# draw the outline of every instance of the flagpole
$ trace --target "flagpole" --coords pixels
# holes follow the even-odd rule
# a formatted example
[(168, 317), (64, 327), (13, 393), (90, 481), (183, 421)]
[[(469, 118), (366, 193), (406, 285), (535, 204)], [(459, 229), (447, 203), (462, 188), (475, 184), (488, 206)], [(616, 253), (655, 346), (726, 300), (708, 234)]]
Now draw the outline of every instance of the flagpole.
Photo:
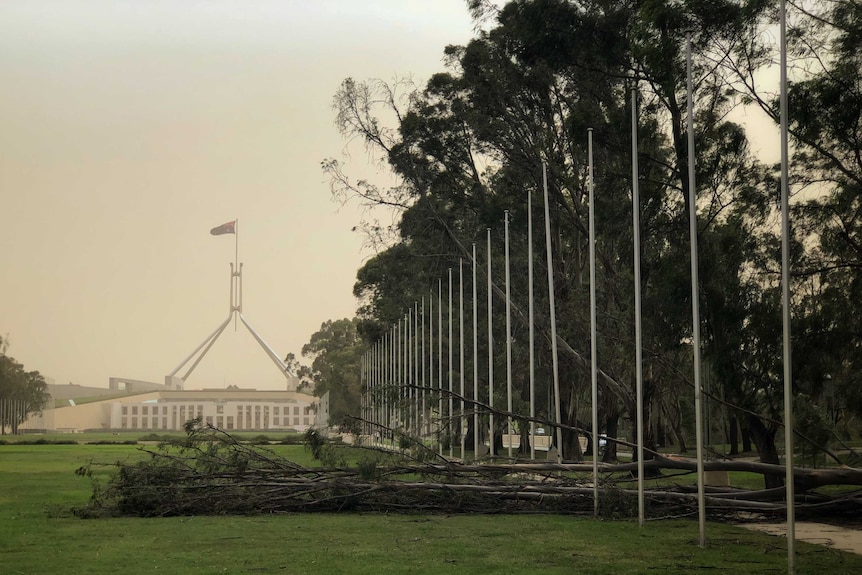
[(512, 418), (511, 414), (513, 410), (512, 385), (512, 347), (511, 324), (511, 302), (509, 244), (509, 211), (505, 209), (504, 216), (505, 238), (505, 263), (506, 297), (506, 348), (507, 370), (507, 407), (508, 413), (507, 418), (508, 454), (509, 459), (512, 459), (513, 454), (512, 449)]
[(535, 364), (534, 341), (534, 314), (533, 245), (532, 202), (532, 192), (528, 190), (528, 284), (529, 316), (528, 320), (529, 326), (529, 387), (530, 409), (530, 430), (531, 460), (535, 460), (535, 432), (536, 428), (535, 421), (536, 414), (535, 403)]
[(467, 424), (465, 412), (465, 375), (464, 371), (465, 365), (464, 319), (464, 287), (463, 264), (463, 257), (459, 261), (459, 335), (460, 357), (460, 393), (461, 397), (460, 404), (460, 421), (459, 430), (462, 462), (466, 460), (465, 456), (466, 446), (466, 434)]
[(476, 243), (472, 242), (472, 309), (473, 331), (473, 417), (474, 439), (474, 460), (478, 458), (480, 438), (479, 420), (478, 403), (479, 399), (478, 360), (478, 321), (477, 298), (477, 279), (476, 256)]
[(433, 285), (429, 295), (429, 346), (428, 351), (429, 373), (429, 382), (428, 397), (430, 401), (429, 410), (429, 433), (432, 433), (431, 427), (433, 410), (433, 391), (435, 379), (434, 370), (434, 324)]
[(787, 96), (787, 52), (786, 29), (786, 1), (780, 0), (780, 101), (781, 179), (782, 269), (783, 345), (784, 381), (785, 454), (786, 474), (785, 482), (787, 517), (787, 535), (788, 573), (795, 574), (795, 490), (793, 472), (793, 458), (794, 454), (791, 353), (791, 320), (789, 270), (790, 261), (789, 252), (790, 234), (789, 211), (788, 103)]
[(593, 471), (593, 485), (594, 515), (598, 517), (599, 507), (598, 467), (599, 451), (598, 396), (597, 373), (597, 323), (596, 300), (596, 269), (595, 252), (596, 248), (595, 227), (594, 177), (593, 154), (593, 128), (588, 128), (588, 167), (589, 199), (589, 232), (590, 296), (591, 350), (591, 400)]
[(421, 377), (421, 416), (420, 437), (424, 438), (427, 427), (426, 404), (426, 380), (425, 357), (425, 300), (423, 295), (421, 305), (421, 351), (420, 355)]
[(454, 389), (453, 357), (453, 283), (452, 268), (448, 268), (448, 273), (448, 373), (448, 397), (447, 428), (449, 448), (449, 454), (450, 460), (454, 455), (453, 426), (453, 398), (452, 393)]
[(699, 545), (704, 548), (706, 543), (704, 464), (702, 408), (700, 330), (697, 222), (694, 130), (693, 111), (693, 94), (691, 40), (689, 36), (686, 47), (687, 69), (688, 150), (688, 160), (690, 239), (691, 283), (693, 323), (693, 350), (695, 397), (696, 440), (699, 531)]
[(443, 444), (442, 440), (444, 427), (444, 407), (442, 389), (443, 391), (443, 350), (442, 341), (443, 337), (442, 292), (442, 278), (438, 278), (438, 418), (439, 422), (438, 427), (438, 451), (439, 455), (443, 456)]
[(492, 329), (493, 325), (492, 312), (493, 305), (492, 292), (491, 234), (490, 228), (487, 228), (487, 311), (488, 333), (488, 355), (489, 395), (489, 457), (494, 458), (494, 429), (493, 398), (493, 336)]
[(638, 163), (637, 122), (637, 88), (633, 88), (631, 98), (632, 112), (632, 169), (633, 219), (635, 294), (636, 391), (637, 451), (638, 459), (637, 463), (638, 475), (638, 508), (639, 526), (643, 527), (645, 522), (644, 485), (643, 412), (642, 336), (641, 315), (641, 296), (640, 235)]
[(547, 178), (547, 165), (543, 161), (543, 181), (544, 199), (547, 265), (551, 336), (554, 393), (555, 397), (555, 434), (557, 446), (557, 462), (561, 463), (563, 458), (561, 401), (558, 366), (558, 354), (555, 307), (554, 279), (553, 274), (553, 259), (551, 237), (549, 209), (549, 196)]

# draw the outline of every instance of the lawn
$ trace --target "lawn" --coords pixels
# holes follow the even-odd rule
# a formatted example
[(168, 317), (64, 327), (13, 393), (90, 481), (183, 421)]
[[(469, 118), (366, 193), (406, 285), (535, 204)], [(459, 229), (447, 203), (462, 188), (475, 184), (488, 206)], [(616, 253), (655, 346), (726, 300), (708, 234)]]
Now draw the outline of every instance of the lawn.
[[(85, 504), (91, 492), (91, 480), (74, 474), (76, 468), (91, 461), (110, 462), (145, 456), (135, 445), (0, 445), (0, 574), (101, 573), (130, 575), (159, 572), (177, 574), (244, 573), (334, 574), (439, 573), (562, 573), (771, 573), (786, 572), (786, 550), (783, 540), (728, 525), (709, 524), (707, 549), (697, 548), (697, 521), (650, 521), (642, 530), (632, 521), (600, 521), (570, 517), (527, 515), (518, 516), (303, 514), (238, 517), (121, 518), (81, 520), (70, 514), (70, 507)], [(797, 573), (862, 573), (862, 557), (798, 542)], [(276, 446), (277, 452), (308, 465), (310, 457), (301, 446)]]

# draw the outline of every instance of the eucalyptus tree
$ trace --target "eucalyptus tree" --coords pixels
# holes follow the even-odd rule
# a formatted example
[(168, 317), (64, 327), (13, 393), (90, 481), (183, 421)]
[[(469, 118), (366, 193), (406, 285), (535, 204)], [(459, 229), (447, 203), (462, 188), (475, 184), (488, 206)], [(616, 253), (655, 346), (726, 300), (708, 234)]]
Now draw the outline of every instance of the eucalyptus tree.
[[(359, 273), (356, 294), (365, 298), (362, 316), (382, 321), (399, 290), (411, 290), (468, 253), (469, 244), (482, 238), (486, 227), (499, 230), (505, 209), (512, 213), (512, 237), (526, 237), (526, 193), (541, 191), (541, 163), (548, 165), (555, 282), (562, 349), (561, 392), (565, 423), (576, 425), (589, 374), (586, 130), (593, 127), (596, 143), (596, 192), (601, 401), (608, 431), (614, 432), (619, 414), (634, 420), (633, 297), (630, 158), (630, 89), (639, 90), (639, 143), (641, 166), (645, 344), (648, 352), (647, 391), (657, 409), (677, 422), (677, 435), (684, 435), (679, 403), (669, 401), (687, 381), (685, 353), (690, 336), (688, 275), (686, 151), (684, 145), (684, 40), (691, 34), (702, 51), (714, 53), (751, 31), (765, 2), (630, 3), (615, 1), (522, 0), (507, 4), (496, 13), (496, 25), (465, 45), (446, 47), (447, 68), (397, 107), (393, 87), (380, 83), (346, 81), (335, 97), (338, 125), (346, 137), (360, 138), (386, 160), (400, 181), (389, 192), (348, 183), (335, 162), (325, 163), (338, 193), (357, 195), (374, 204), (398, 204), (401, 213), (396, 244), (369, 261)], [(698, 58), (698, 175), (701, 236), (716, 236), (711, 249), (727, 256), (706, 263), (703, 290), (708, 347), (730, 340), (736, 350), (747, 307), (729, 321), (720, 307), (752, 287), (747, 277), (757, 254), (756, 243), (722, 241), (727, 236), (758, 237), (752, 232), (761, 224), (765, 191), (763, 171), (750, 157), (743, 129), (726, 121), (726, 113), (735, 103), (707, 57)], [(525, 276), (516, 273), (516, 318), (524, 323)], [(565, 435), (565, 457), (580, 457), (574, 434)], [(394, 114), (398, 130), (383, 131), (381, 117)], [(524, 269), (523, 249), (516, 257), (515, 269)], [(367, 104), (376, 101), (388, 104), (383, 111)], [(736, 365), (736, 379), (743, 379), (743, 366)], [(547, 354), (547, 332), (539, 353)], [(535, 309), (547, 309), (546, 301), (538, 301)]]

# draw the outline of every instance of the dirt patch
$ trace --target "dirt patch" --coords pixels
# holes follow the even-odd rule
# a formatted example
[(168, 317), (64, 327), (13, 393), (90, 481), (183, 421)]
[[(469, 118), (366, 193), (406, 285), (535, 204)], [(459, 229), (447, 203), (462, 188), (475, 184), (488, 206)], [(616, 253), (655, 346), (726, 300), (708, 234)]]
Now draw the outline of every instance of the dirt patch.
[[(821, 523), (809, 522), (795, 522), (796, 540), (851, 552), (862, 555), (862, 530)], [(750, 523), (740, 525), (746, 528), (778, 536), (786, 537), (786, 523)]]

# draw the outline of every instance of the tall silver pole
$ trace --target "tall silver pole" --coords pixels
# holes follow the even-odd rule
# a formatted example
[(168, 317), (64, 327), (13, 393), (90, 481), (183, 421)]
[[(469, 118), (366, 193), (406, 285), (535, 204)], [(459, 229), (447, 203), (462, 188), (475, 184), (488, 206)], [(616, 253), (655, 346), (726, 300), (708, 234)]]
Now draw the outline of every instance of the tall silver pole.
[(596, 283), (596, 255), (594, 184), (593, 146), (593, 128), (588, 128), (588, 169), (589, 199), (589, 234), (590, 294), (591, 350), (591, 399), (592, 431), (594, 515), (598, 517), (599, 507), (599, 482), (598, 471), (599, 449), (598, 396), (597, 371), (598, 371), (597, 338)]
[(795, 490), (793, 472), (794, 443), (793, 432), (794, 428), (791, 359), (791, 317), (789, 273), (790, 260), (789, 183), (788, 128), (787, 75), (786, 12), (786, 1), (781, 0), (780, 7), (780, 84), (781, 194), (782, 228), (782, 278), (784, 393), (785, 444), (787, 528), (788, 562), (788, 573), (795, 573)]
[(507, 370), (507, 408), (509, 415), (507, 415), (508, 455), (511, 460), (513, 455), (512, 444), (512, 419), (511, 414), (513, 410), (512, 375), (512, 347), (511, 324), (511, 292), (509, 240), (509, 213), (507, 209), (504, 214), (505, 240), (505, 276), (506, 286), (506, 348)]
[(414, 414), (414, 430), (417, 437), (421, 437), (420, 400), (420, 392), (419, 388), (420, 382), (420, 370), (422, 365), (419, 359), (419, 304), (418, 301), (414, 303), (414, 322), (412, 327), (413, 341), (413, 354), (414, 376), (413, 396), (412, 407)]
[[(491, 231), (488, 227), (487, 232), (487, 309), (488, 335), (488, 372), (489, 376), (488, 381), (489, 407), (493, 410), (494, 372), (493, 367), (493, 334), (492, 330), (493, 326), (492, 311), (493, 306), (492, 293), (492, 276), (491, 253)], [(495, 454), (494, 449), (494, 418), (493, 411), (489, 411), (489, 456), (493, 458)]]
[(407, 373), (406, 374), (407, 387), (405, 391), (406, 404), (405, 409), (406, 427), (408, 432), (412, 435), (413, 423), (412, 417), (413, 383), (413, 362), (414, 360), (412, 352), (412, 328), (413, 322), (412, 309), (408, 308), (408, 313), (406, 317), (405, 334), (405, 352)]
[(438, 406), (439, 420), (438, 431), (439, 435), (438, 448), (439, 455), (443, 455), (443, 444), (442, 439), (444, 428), (444, 413), (443, 396), (442, 392), (443, 388), (443, 349), (442, 345), (443, 333), (443, 327), (442, 323), (443, 319), (442, 310), (442, 279), (438, 279)]
[(448, 389), (448, 413), (447, 428), (449, 448), (449, 457), (452, 458), (454, 454), (453, 419), (453, 398), (452, 394), (454, 387), (453, 383), (454, 376), (453, 367), (453, 293), (452, 268), (448, 268), (448, 295), (449, 299), (448, 308)]
[(561, 464), (563, 455), (562, 432), (561, 424), (562, 422), (560, 389), (558, 367), (558, 354), (556, 324), (553, 262), (549, 208), (549, 198), (547, 178), (547, 165), (543, 162), (543, 179), (545, 222), (549, 301), (550, 314), (554, 392), (555, 406), (555, 433), (557, 448), (557, 462)]
[(435, 380), (434, 369), (434, 322), (433, 287), (429, 295), (429, 394), (430, 405), (428, 406), (429, 414), (429, 433), (431, 433), (431, 423), (434, 419), (430, 417), (433, 413), (433, 395), (432, 391), (434, 387)]
[(637, 88), (632, 88), (632, 161), (633, 179), (632, 183), (633, 199), (633, 228), (634, 250), (635, 296), (636, 381), (637, 412), (638, 494), (639, 526), (643, 527), (645, 523), (643, 441), (643, 389), (642, 354), (641, 297), (641, 263), (639, 203), (639, 184), (637, 126)]
[(699, 531), (699, 546), (706, 547), (705, 495), (702, 405), (699, 293), (698, 251), (695, 160), (696, 162), (693, 114), (692, 45), (690, 36), (686, 45), (687, 68), (687, 81), (688, 165), (690, 237), (691, 288), (693, 323), (693, 350), (695, 397), (696, 441)]
[(473, 407), (474, 459), (478, 458), (479, 452), (480, 435), (478, 406), (479, 396), (478, 363), (478, 331), (477, 288), (476, 245), (474, 241), (472, 245), (472, 308), (473, 330)]
[(390, 334), (389, 341), (390, 368), (389, 375), (389, 381), (386, 392), (386, 418), (386, 424), (390, 431), (386, 434), (391, 443), (394, 438), (392, 430), (394, 427), (394, 416), (393, 401), (395, 388), (396, 374), (395, 368), (396, 366), (395, 360), (396, 356), (395, 349), (395, 327), (393, 326)]
[(421, 429), (420, 434), (424, 437), (426, 430), (427, 421), (426, 408), (426, 380), (425, 357), (425, 300), (423, 295), (421, 303), (421, 351), (420, 355), (421, 375), (421, 384), (422, 388), (421, 393)]
[(465, 403), (464, 399), (465, 395), (465, 353), (464, 330), (464, 289), (463, 266), (463, 257), (459, 261), (459, 333), (460, 355), (460, 394), (461, 398), (460, 405), (460, 436), (461, 460), (465, 462), (466, 436), (467, 423), (465, 413)]
[(532, 192), (528, 191), (528, 285), (529, 344), (529, 372), (530, 430), (530, 454), (531, 460), (535, 460), (535, 435), (536, 427), (535, 423), (536, 411), (535, 384), (535, 354), (534, 349), (535, 345), (534, 324), (534, 312), (533, 245), (532, 200)]

